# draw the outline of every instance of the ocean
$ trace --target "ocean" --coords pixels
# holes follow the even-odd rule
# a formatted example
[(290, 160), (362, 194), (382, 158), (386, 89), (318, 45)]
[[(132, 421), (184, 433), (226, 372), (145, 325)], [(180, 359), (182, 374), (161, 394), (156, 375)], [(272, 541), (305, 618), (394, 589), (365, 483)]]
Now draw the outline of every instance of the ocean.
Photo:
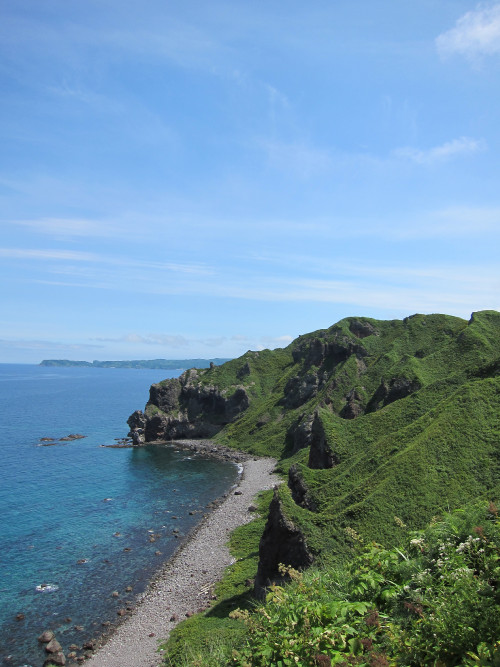
[[(150, 385), (167, 377), (176, 377), (182, 371), (92, 368), (61, 368), (30, 365), (0, 364), (0, 451), (2, 467), (0, 482), (0, 665), (41, 667), (46, 656), (36, 637), (48, 628), (54, 630), (66, 653), (70, 644), (82, 645), (116, 623), (118, 610), (130, 604), (144, 591), (149, 580), (181, 543), (183, 537), (199, 522), (209, 503), (227, 492), (238, 479), (236, 465), (196, 455), (171, 446), (146, 446), (142, 448), (108, 448), (128, 434), (127, 417), (136, 409), (145, 407)], [(72, 433), (86, 436), (80, 439), (60, 441)]]

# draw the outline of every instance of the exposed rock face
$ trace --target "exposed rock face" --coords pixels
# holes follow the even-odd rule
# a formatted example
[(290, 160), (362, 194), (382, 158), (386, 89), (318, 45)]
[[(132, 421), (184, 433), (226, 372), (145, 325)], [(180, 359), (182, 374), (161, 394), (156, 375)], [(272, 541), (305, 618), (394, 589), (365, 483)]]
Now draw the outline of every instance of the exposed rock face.
[(340, 462), (339, 458), (329, 447), (322, 422), (318, 412), (316, 410), (312, 425), (312, 433), (308, 463), (308, 467), (314, 469), (322, 469), (331, 468)]
[(381, 408), (397, 400), (404, 398), (417, 391), (422, 387), (420, 383), (417, 379), (412, 380), (402, 377), (398, 378), (392, 378), (388, 383), (383, 379), (370, 400), (366, 409), (367, 412), (372, 412)]
[(255, 596), (262, 598), (265, 593), (265, 588), (272, 583), (283, 579), (279, 569), (280, 564), (289, 565), (296, 569), (308, 568), (313, 562), (313, 558), (308, 548), (303, 535), (298, 529), (284, 514), (277, 490), (276, 488), (270, 505), (268, 519), (259, 546), (259, 562), (257, 575), (255, 581)]
[(297, 465), (292, 465), (289, 470), (288, 481), (288, 487), (290, 488), (293, 500), (299, 505), (305, 509), (315, 512), (317, 511), (317, 506), (311, 497), (308, 489), (298, 470)]
[(354, 419), (364, 413), (364, 408), (362, 404), (363, 398), (357, 391), (358, 390), (353, 389), (347, 394), (346, 399), (346, 404), (339, 413), (342, 418), (347, 419)]
[(379, 333), (372, 324), (366, 321), (352, 320), (349, 326), (350, 331), (358, 338), (362, 339), (367, 337), (371, 335), (379, 335)]
[(284, 396), (281, 402), (286, 408), (296, 408), (303, 404), (316, 395), (321, 385), (319, 376), (313, 373), (309, 373), (304, 376), (296, 376), (289, 379), (284, 389)]
[(198, 380), (197, 370), (193, 369), (183, 374), (180, 378), (152, 385), (150, 389), (150, 395), (145, 414), (138, 410), (130, 416), (128, 422), (131, 429), (130, 434), (136, 444), (162, 439), (207, 438), (214, 436), (223, 426), (232, 421), (249, 406), (249, 397), (244, 387), (239, 386), (230, 394), (212, 385), (202, 385)]
[(128, 418), (127, 423), (129, 425), (130, 429), (129, 435), (131, 436), (134, 444), (139, 445), (144, 444), (145, 438), (145, 432), (146, 420), (144, 415), (141, 410), (137, 410)]
[(174, 378), (165, 383), (151, 385), (149, 403), (156, 406), (161, 410), (165, 412), (173, 411), (180, 408), (180, 398), (182, 387), (180, 380), (176, 378)]
[(238, 378), (241, 379), (251, 374), (251, 368), (248, 362), (248, 360), (239, 370), (237, 374)]
[(366, 356), (367, 352), (363, 345), (338, 332), (334, 340), (326, 340), (320, 337), (310, 338), (305, 339), (302, 343), (300, 341), (292, 352), (294, 363), (303, 362), (306, 367), (315, 366), (320, 366), (327, 361), (334, 365), (346, 360), (353, 354), (355, 354), (361, 357)]
[(312, 415), (306, 416), (303, 414), (299, 417), (299, 421), (293, 424), (287, 432), (287, 437), (291, 442), (292, 444), (291, 455), (302, 449), (310, 446), (312, 441), (312, 427), (314, 416)]

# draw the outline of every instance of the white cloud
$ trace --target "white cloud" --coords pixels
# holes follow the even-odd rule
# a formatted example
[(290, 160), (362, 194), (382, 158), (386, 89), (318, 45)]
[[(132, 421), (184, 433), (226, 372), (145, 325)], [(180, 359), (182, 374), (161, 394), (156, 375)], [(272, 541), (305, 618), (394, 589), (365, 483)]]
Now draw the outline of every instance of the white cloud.
[(436, 44), (438, 51), (443, 55), (459, 54), (473, 58), (479, 56), (500, 53), (500, 3), (489, 7), (480, 6), (475, 10), (468, 12), (457, 20), (455, 27), (437, 37)]
[(264, 336), (260, 338), (260, 348), (264, 347), (269, 349), (282, 348), (287, 346), (293, 341), (293, 337), (289, 335), (283, 335), (281, 336)]
[(446, 161), (460, 155), (466, 155), (475, 153), (485, 149), (484, 142), (468, 137), (461, 137), (431, 148), (426, 150), (423, 150), (411, 147), (405, 147), (396, 149), (393, 153), (396, 157), (408, 159), (419, 164), (432, 164)]

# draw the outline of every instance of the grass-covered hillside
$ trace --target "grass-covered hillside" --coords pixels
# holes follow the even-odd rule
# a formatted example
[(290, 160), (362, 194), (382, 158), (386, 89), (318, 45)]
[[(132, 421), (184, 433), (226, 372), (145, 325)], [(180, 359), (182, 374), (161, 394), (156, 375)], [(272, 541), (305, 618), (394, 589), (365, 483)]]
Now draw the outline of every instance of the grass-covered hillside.
[[(187, 420), (213, 428), (212, 434), (219, 443), (256, 454), (275, 456), (287, 482), (275, 492), (258, 555), (256, 534), (263, 534), (265, 514), (246, 541), (246, 527), (234, 539), (241, 556), (221, 597), (234, 602), (223, 602), (202, 621), (194, 620), (178, 630), (169, 646), (182, 646), (182, 637), (192, 626), (200, 637), (215, 620), (227, 632), (242, 632), (242, 619), (228, 619), (229, 610), (250, 591), (249, 579), (256, 577), (261, 586), (279, 577), (280, 563), (294, 566), (311, 563), (325, 573), (351, 562), (358, 538), (366, 544), (373, 540), (398, 553), (411, 530), (420, 529), (445, 512), (476, 501), (497, 501), (500, 496), (500, 312), (485, 311), (473, 314), (469, 321), (443, 315), (414, 315), (403, 320), (381, 321), (364, 318), (346, 318), (332, 327), (299, 337), (287, 348), (274, 351), (250, 352), (217, 368), (189, 372), (153, 391), (145, 414), (155, 414), (155, 434), (171, 438), (170, 428)], [(289, 552), (285, 524), (302, 534), (299, 557), (295, 545)], [(493, 541), (492, 554), (500, 561), (499, 545)], [(312, 660), (296, 664), (318, 664)]]
[(146, 419), (155, 420), (148, 439), (178, 437), (180, 424), (201, 424), (220, 443), (253, 453), (278, 457), (284, 474), (292, 468), (289, 485), (280, 490), (283, 507), (304, 528), (313, 557), (330, 556), (344, 549), (343, 527), (348, 525), (377, 540), (398, 540), (395, 514), (411, 527), (419, 527), (439, 510), (452, 508), (469, 499), (497, 492), (500, 483), (499, 404), (500, 314), (494, 310), (474, 313), (469, 321), (445, 315), (415, 315), (402, 320), (384, 321), (355, 317), (345, 319), (331, 327), (299, 337), (284, 350), (249, 352), (220, 366), (185, 373), (179, 380), (167, 380), (156, 388), (146, 409)]

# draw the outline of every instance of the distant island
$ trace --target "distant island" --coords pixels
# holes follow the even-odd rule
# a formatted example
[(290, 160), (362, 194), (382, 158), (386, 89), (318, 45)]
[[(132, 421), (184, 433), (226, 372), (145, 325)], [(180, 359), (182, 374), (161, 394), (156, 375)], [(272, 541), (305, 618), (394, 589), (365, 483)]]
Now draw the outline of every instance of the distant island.
[(91, 362), (60, 359), (50, 359), (41, 361), (40, 366), (51, 367), (84, 367), (107, 368), (123, 368), (146, 369), (161, 369), (170, 370), (196, 368), (209, 368), (211, 364), (218, 366), (230, 360), (225, 358), (215, 358), (213, 359), (194, 359), (172, 360), (163, 359), (145, 360), (99, 361), (95, 360)]

